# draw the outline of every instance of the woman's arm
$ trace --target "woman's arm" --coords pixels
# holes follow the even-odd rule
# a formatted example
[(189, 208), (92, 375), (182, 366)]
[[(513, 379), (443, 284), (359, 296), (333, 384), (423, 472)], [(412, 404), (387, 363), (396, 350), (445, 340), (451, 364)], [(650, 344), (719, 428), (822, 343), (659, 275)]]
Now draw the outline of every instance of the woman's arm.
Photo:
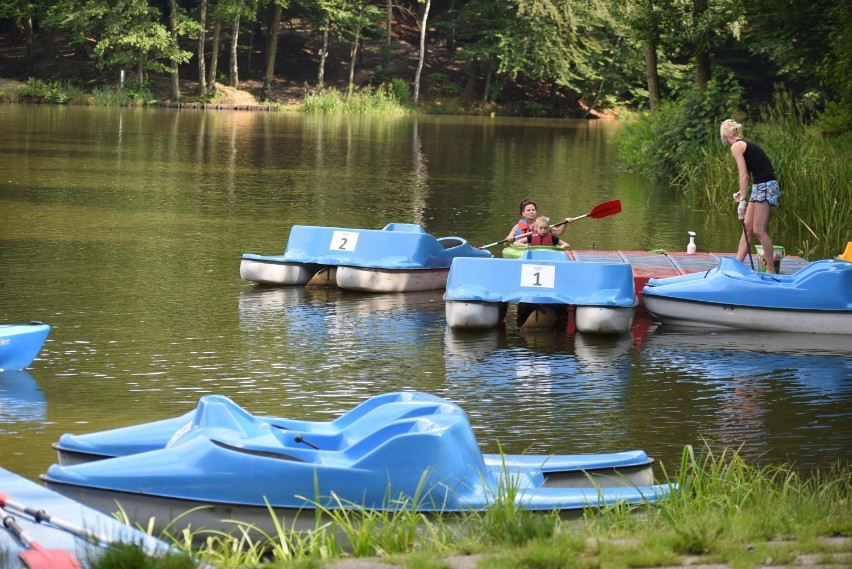
[(518, 234), (520, 228), (518, 224), (515, 224), (506, 238), (506, 241), (510, 243), (514, 242), (517, 234)]
[(740, 140), (731, 145), (731, 153), (735, 160), (737, 165), (739, 176), (739, 183), (738, 194), (734, 196), (735, 201), (739, 201), (746, 200), (748, 196), (748, 190), (750, 182), (750, 176), (745, 161), (744, 154), (746, 147), (745, 141)]
[(566, 223), (558, 227), (552, 229), (552, 233), (556, 235), (557, 237), (562, 235), (567, 227), (567, 225), (571, 223), (573, 220), (573, 218), (565, 218)]

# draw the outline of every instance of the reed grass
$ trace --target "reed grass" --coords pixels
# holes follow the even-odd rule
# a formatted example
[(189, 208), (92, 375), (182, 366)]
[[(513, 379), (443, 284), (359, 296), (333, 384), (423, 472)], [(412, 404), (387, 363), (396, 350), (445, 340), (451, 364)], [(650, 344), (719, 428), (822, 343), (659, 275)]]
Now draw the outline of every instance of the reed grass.
[(367, 87), (356, 90), (347, 97), (336, 89), (326, 89), (306, 96), (300, 107), (301, 112), (317, 114), (364, 114), (377, 113), (389, 115), (398, 115), (410, 113), (411, 109), (404, 101), (400, 100), (401, 94), (391, 86), (382, 86), (378, 87)]
[(148, 85), (139, 83), (134, 81), (129, 81), (123, 87), (114, 89), (109, 87), (99, 88), (94, 88), (92, 92), (92, 101), (95, 106), (114, 107), (130, 107), (150, 105), (156, 103), (156, 101)]

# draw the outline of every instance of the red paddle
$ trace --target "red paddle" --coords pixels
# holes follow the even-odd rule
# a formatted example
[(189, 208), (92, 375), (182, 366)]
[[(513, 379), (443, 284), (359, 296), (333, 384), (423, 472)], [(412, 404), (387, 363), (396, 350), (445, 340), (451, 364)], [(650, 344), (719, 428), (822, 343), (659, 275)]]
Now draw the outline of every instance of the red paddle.
[[(597, 205), (588, 213), (571, 219), (574, 221), (587, 217), (596, 218), (601, 218), (620, 213), (622, 209), (620, 200), (611, 200)], [(479, 248), (487, 248), (509, 242), (508, 238), (503, 240), (485, 245)], [(564, 220), (555, 224), (548, 226), (552, 229), (569, 223)], [(528, 232), (517, 236), (513, 239), (515, 240), (532, 235), (534, 232)]]
[(12, 515), (6, 514), (4, 510), (3, 523), (28, 549), (20, 553), (20, 557), (26, 566), (31, 569), (82, 569), (79, 561), (68, 551), (57, 549), (46, 549), (32, 539), (30, 535), (21, 528)]

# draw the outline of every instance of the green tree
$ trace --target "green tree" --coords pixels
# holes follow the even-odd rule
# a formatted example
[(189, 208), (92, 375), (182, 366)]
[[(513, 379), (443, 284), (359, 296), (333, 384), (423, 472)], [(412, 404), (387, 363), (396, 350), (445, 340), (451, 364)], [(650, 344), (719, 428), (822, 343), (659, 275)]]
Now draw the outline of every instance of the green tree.
[(191, 53), (182, 49), (164, 24), (160, 22), (161, 12), (156, 8), (151, 6), (144, 0), (85, 0), (81, 2), (73, 0), (56, 0), (45, 16), (44, 24), (69, 31), (71, 42), (80, 43), (94, 41), (93, 53), (100, 67), (113, 68), (135, 68), (139, 82), (144, 82), (146, 72), (167, 73), (172, 68), (164, 62), (171, 60), (183, 63), (189, 60)]

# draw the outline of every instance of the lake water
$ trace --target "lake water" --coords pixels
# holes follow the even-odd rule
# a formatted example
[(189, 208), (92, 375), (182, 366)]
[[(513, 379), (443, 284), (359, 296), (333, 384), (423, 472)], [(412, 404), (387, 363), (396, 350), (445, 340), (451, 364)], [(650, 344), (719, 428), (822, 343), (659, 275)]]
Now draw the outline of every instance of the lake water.
[(530, 195), (553, 218), (585, 214), (598, 203), (620, 198), (624, 212), (604, 219), (577, 221), (562, 236), (577, 249), (685, 250), (688, 230), (697, 231), (699, 251), (734, 251), (740, 226), (731, 212), (696, 211), (669, 191), (619, 169), (611, 141), (619, 125), (605, 122), (439, 117), (306, 117), (298, 114), (2, 105), (0, 114), (0, 322), (44, 321), (54, 327), (41, 353), (28, 372), (0, 372), (0, 465), (34, 480), (56, 459), (50, 445), (64, 432), (88, 432), (179, 415), (191, 409), (204, 393), (221, 393), (259, 414), (326, 420), (377, 393), (413, 389), (448, 397), (467, 410), (484, 451), (555, 453), (608, 452), (641, 448), (671, 468), (677, 466), (683, 445), (738, 450), (756, 463), (794, 463), (806, 469), (825, 467), (852, 455), (852, 362), (848, 337), (689, 332), (650, 325), (615, 339), (554, 332), (522, 335), (511, 319), (505, 329), (464, 335), (447, 329), (441, 292), (381, 295), (296, 288), (259, 288), (239, 279), (241, 253), (282, 253), (292, 224), (379, 228), (390, 222), (420, 222), (433, 236), (459, 235), (478, 245), (502, 239), (517, 219), (517, 202)]

